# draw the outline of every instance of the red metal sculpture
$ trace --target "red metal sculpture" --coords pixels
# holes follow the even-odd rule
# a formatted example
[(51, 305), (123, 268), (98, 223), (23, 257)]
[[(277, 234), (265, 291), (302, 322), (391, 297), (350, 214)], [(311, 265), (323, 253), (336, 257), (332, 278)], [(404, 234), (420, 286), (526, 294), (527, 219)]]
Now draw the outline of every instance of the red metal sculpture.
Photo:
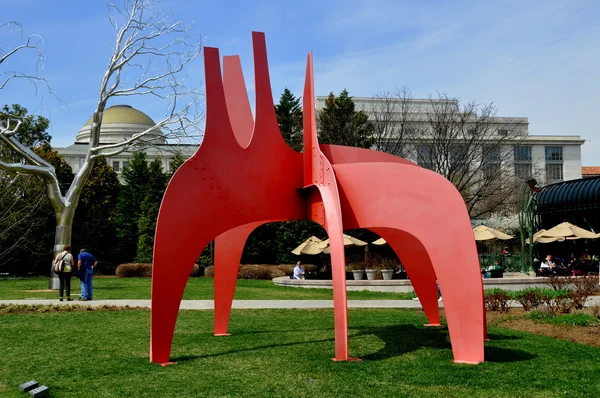
[(476, 249), (468, 214), (461, 196), (448, 180), (407, 160), (375, 151), (331, 145), (319, 145), (316, 132), (312, 62), (312, 54), (308, 55), (303, 105), (304, 115), (304, 154), (297, 153), (287, 146), (279, 132), (270, 84), (264, 33), (253, 33), (256, 106), (253, 118), (238, 57), (224, 57), (222, 77), (218, 48), (204, 48), (207, 112), (205, 139), (195, 155), (183, 164), (170, 181), (161, 206), (156, 231), (152, 287), (151, 334), (150, 361), (164, 365), (168, 364), (179, 306), (192, 267), (200, 252), (211, 240), (215, 239), (215, 292), (214, 335), (226, 335), (241, 254), (248, 235), (259, 225), (276, 221), (310, 219), (324, 226), (330, 238), (335, 320), (335, 360), (351, 360), (348, 353), (348, 332), (343, 229), (368, 228), (383, 237), (401, 258), (431, 326), (440, 324), (436, 287), (436, 279), (443, 293), (447, 321), (455, 362), (476, 364), (484, 360), (485, 321), (482, 283)]

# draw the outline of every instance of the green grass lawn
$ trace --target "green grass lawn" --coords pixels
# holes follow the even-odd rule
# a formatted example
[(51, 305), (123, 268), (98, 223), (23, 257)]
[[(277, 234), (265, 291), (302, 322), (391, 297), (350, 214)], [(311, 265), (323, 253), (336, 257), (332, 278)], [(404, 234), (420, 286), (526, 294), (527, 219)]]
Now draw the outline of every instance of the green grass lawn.
[[(316, 289), (294, 288), (276, 286), (269, 280), (238, 280), (234, 299), (242, 300), (332, 300), (332, 289)], [(93, 278), (93, 296), (95, 300), (110, 299), (150, 299), (151, 293), (151, 278)], [(34, 291), (47, 289), (48, 278), (27, 278), (25, 279), (8, 279), (0, 280), (0, 300), (17, 299), (44, 299), (57, 298), (58, 292), (36, 292)], [(190, 300), (204, 300), (213, 299), (213, 278), (189, 278), (183, 299)], [(353, 300), (378, 299), (408, 299), (415, 296), (411, 293), (389, 293), (365, 291), (350, 291), (347, 298)], [(72, 278), (72, 295), (77, 298), (79, 294), (79, 279)]]
[(333, 314), (331, 310), (233, 310), (229, 337), (212, 337), (212, 311), (181, 311), (174, 340), (172, 356), (179, 364), (164, 368), (148, 362), (149, 338), (149, 311), (96, 311), (72, 313), (37, 313), (0, 315), (0, 395), (8, 397), (25, 397), (18, 390), (18, 385), (33, 378), (50, 387), (53, 397), (560, 397), (600, 397), (600, 349), (575, 343), (498, 328), (490, 328), (491, 341), (486, 343), (487, 362), (476, 366), (453, 364), (446, 328), (423, 328), (426, 318), (417, 310), (349, 310), (350, 354), (362, 358), (363, 362), (331, 362), (334, 351)]

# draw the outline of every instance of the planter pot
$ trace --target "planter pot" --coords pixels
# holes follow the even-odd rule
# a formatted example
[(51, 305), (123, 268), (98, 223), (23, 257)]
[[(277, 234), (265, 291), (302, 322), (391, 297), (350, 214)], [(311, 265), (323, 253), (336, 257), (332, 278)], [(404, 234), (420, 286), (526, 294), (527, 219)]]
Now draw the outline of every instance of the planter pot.
[(367, 280), (375, 280), (377, 275), (377, 270), (372, 270), (368, 269), (365, 271), (367, 276)]
[(355, 280), (363, 280), (364, 278), (365, 273), (364, 270), (352, 270), (353, 278)]
[(391, 269), (387, 269), (389, 270), (381, 270), (382, 276), (384, 281), (385, 280), (391, 280), (393, 276), (393, 272), (395, 272)]

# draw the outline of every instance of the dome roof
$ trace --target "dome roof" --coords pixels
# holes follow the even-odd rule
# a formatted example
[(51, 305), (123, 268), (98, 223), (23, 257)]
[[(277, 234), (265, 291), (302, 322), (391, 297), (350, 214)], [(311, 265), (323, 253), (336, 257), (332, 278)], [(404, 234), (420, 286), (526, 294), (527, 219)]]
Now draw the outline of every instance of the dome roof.
[[(151, 126), (156, 124), (148, 115), (128, 105), (114, 105), (104, 110), (102, 120), (102, 124), (114, 123), (118, 123), (139, 124)], [(93, 116), (86, 122), (85, 126), (91, 126)]]
[[(105, 109), (103, 113), (100, 134), (100, 144), (112, 144), (121, 142), (130, 139), (134, 134), (138, 134), (143, 132), (156, 124), (148, 115), (128, 105), (114, 105)], [(89, 143), (91, 130), (92, 116), (80, 130), (76, 138), (76, 143)], [(166, 140), (161, 130), (157, 129), (144, 135), (143, 140), (157, 144), (166, 144)]]

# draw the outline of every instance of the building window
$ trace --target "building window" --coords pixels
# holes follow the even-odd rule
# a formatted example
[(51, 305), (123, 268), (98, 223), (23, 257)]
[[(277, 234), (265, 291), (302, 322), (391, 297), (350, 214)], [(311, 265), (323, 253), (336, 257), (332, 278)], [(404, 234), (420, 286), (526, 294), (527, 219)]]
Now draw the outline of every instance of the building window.
[(564, 177), (563, 172), (563, 154), (562, 147), (556, 146), (549, 146), (545, 148), (546, 170), (546, 183), (553, 183), (563, 181)]
[(501, 136), (507, 136), (508, 134), (508, 130), (504, 129), (499, 129), (498, 131), (497, 129), (497, 134)]
[(118, 161), (114, 161), (112, 163), (113, 169), (116, 173), (117, 172), (120, 170), (120, 162)]
[(430, 147), (426, 145), (417, 145), (417, 162), (419, 166), (435, 171), (435, 167), (432, 152)]
[(550, 146), (545, 148), (545, 157), (546, 161), (561, 161), (562, 163), (563, 158), (562, 147), (550, 147)]
[(468, 135), (472, 136), (476, 134), (477, 132), (477, 130), (475, 129), (468, 129), (467, 132)]
[(563, 181), (563, 167), (562, 163), (549, 163), (551, 164), (546, 164), (546, 182), (548, 183), (552, 183), (559, 182)]
[(484, 178), (492, 178), (500, 174), (501, 159), (500, 158), (500, 147), (498, 146), (484, 145), (482, 149), (482, 169), (484, 174)]
[(125, 169), (129, 167), (129, 161), (123, 161), (123, 168)]
[(532, 157), (531, 146), (516, 146), (513, 148), (514, 152), (514, 163), (515, 176), (519, 179), (524, 180), (532, 177)]

